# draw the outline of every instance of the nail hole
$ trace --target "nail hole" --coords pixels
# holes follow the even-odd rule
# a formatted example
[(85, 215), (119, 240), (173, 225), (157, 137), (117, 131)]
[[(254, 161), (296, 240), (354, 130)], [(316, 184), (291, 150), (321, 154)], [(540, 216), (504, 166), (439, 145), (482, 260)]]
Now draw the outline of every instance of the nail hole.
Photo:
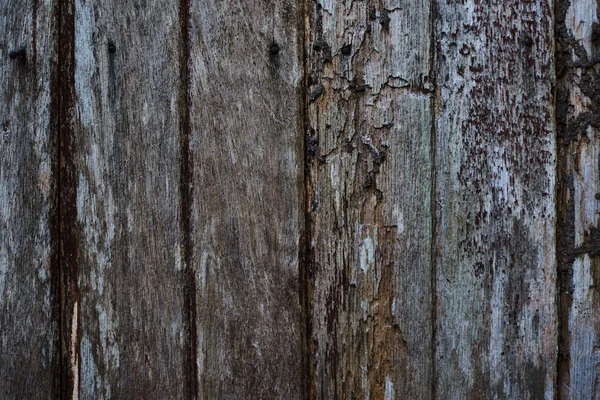
[(14, 60), (15, 59), (19, 57), (21, 57), (25, 58), (26, 53), (24, 48), (21, 48), (17, 50), (13, 50), (9, 52), (9, 58)]

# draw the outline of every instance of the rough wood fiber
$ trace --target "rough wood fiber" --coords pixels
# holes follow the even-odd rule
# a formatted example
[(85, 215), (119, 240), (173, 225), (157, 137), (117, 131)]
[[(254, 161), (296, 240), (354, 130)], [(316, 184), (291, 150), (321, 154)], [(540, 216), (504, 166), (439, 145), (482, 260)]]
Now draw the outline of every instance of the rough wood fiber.
[(303, 221), (302, 205), (303, 157), (301, 83), (302, 73), (299, 1), (240, 1), (208, 0), (190, 3), (190, 90), (191, 156), (193, 176), (192, 247), (191, 262), (196, 274), (198, 392), (205, 398), (303, 398), (305, 331), (302, 312), (299, 261)]
[(188, 381), (185, 369), (186, 351), (184, 288), (184, 269), (179, 228), (180, 212), (180, 108), (182, 95), (179, 58), (182, 45), (178, 3), (171, 1), (90, 1), (76, 0), (75, 5), (75, 78), (77, 125), (73, 157), (77, 172), (75, 184), (77, 189), (76, 203), (78, 230), (79, 299), (74, 308), (72, 346), (79, 349), (79, 358), (73, 367), (77, 371), (74, 397), (91, 398), (183, 398)]
[(555, 153), (553, 95), (553, 25), (552, 2), (547, 0), (490, 2), (442, 0), (439, 4), (440, 19), (437, 34), (440, 49), (438, 71), (439, 101), (436, 107), (436, 202), (438, 206), (435, 247), (436, 251), (436, 397), (442, 399), (493, 398), (522, 399), (553, 399), (555, 394), (557, 322), (555, 300), (556, 271), (555, 252)]
[(431, 256), (432, 221), (430, 202), (432, 187), (431, 119), (432, 85), (430, 80), (431, 48), (430, 2), (423, 0), (399, 1), (323, 1), (307, 2), (308, 103), (307, 162), (309, 171), (310, 263), (310, 372), (311, 397), (327, 399), (341, 398), (392, 399), (432, 397), (432, 321)]
[[(36, 399), (56, 397), (53, 376), (58, 366), (58, 317), (53, 311), (52, 301), (55, 300), (51, 284), (56, 271), (51, 269), (51, 216), (53, 187), (50, 100), (51, 65), (55, 27), (51, 14), (53, 2), (23, 1), (2, 1), (0, 5), (0, 399)], [(24, 47), (25, 53), (11, 60), (9, 53)]]
[(597, 287), (600, 276), (600, 239), (598, 206), (600, 198), (600, 108), (598, 41), (600, 37), (598, 22), (598, 8), (596, 0), (557, 1), (556, 18), (557, 99), (558, 161), (558, 246), (560, 302), (560, 325), (558, 378), (560, 399), (599, 399), (600, 395), (600, 297)]

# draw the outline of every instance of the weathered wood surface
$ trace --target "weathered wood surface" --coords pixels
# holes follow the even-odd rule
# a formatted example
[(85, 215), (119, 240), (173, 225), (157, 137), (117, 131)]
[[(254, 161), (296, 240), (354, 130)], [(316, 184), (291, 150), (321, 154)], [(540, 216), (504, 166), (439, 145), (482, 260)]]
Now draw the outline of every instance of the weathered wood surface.
[[(599, 231), (600, 167), (598, 96), (600, 27), (597, 0), (526, 1), (485, 2), (474, 0), (286, 1), (40, 1), (0, 2), (0, 398), (171, 398), (562, 399), (600, 399)], [(12, 60), (7, 54), (23, 46), (27, 49)]]
[(320, 1), (308, 2), (307, 19), (308, 128), (306, 145), (308, 169), (308, 205), (310, 233), (309, 265), (310, 277), (310, 375), (311, 395), (315, 398), (369, 398), (432, 398), (432, 323), (431, 256), (432, 222), (430, 206), (432, 183), (432, 87), (429, 76), (432, 62), (430, 1), (424, 1), (342, 2)]
[(596, 0), (573, 0), (556, 2), (556, 54), (557, 96), (556, 113), (558, 140), (558, 193), (557, 200), (559, 239), (558, 243), (560, 318), (558, 388), (561, 399), (600, 399), (600, 298), (598, 290), (600, 245), (598, 204), (600, 199), (600, 144), (599, 93), (598, 41), (600, 37), (598, 22), (598, 6)]
[(74, 397), (87, 398), (183, 398), (188, 387), (187, 342), (185, 328), (187, 309), (184, 300), (185, 266), (182, 261), (183, 245), (180, 232), (180, 136), (182, 128), (181, 106), (184, 95), (179, 65), (183, 45), (178, 3), (162, 0), (150, 3), (76, 0), (74, 17), (76, 120), (71, 158), (76, 172), (72, 183), (76, 188), (77, 257), (79, 293), (71, 323), (73, 335), (70, 339), (73, 347), (79, 349), (74, 370)]
[(437, 32), (439, 46), (437, 78), (439, 94), (436, 109), (436, 235), (435, 242), (436, 276), (436, 351), (435, 362), (436, 396), (441, 399), (492, 398), (527, 399), (553, 399), (555, 395), (557, 318), (555, 299), (556, 275), (555, 246), (555, 152), (553, 98), (553, 18), (551, 1), (459, 2), (442, 0), (439, 4), (440, 19)]
[(197, 388), (202, 398), (276, 398), (287, 399), (302, 398), (306, 380), (304, 364), (305, 334), (300, 266), (301, 242), (304, 217), (302, 195), (303, 169), (302, 68), (301, 3), (289, 0), (244, 2), (216, 0), (190, 3), (189, 36), (190, 67), (189, 74), (190, 158), (193, 174), (190, 260), (195, 272), (197, 341)]
[[(56, 312), (55, 272), (52, 267), (52, 222), (54, 178), (52, 163), (53, 157), (50, 83), (55, 26), (51, 17), (53, 2), (34, 1), (2, 1), (0, 5), (0, 398), (54, 398), (57, 394), (54, 378), (58, 367), (58, 316)], [(11, 53), (23, 48), (24, 54)]]

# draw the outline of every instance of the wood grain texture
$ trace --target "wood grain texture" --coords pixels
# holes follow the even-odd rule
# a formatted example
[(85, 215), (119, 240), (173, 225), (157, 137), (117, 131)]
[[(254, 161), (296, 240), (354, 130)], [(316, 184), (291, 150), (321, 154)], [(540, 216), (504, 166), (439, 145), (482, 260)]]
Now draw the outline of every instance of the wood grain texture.
[(178, 4), (172, 1), (126, 2), (76, 0), (75, 5), (75, 77), (77, 132), (72, 155), (76, 169), (76, 207), (78, 230), (79, 299), (74, 308), (72, 346), (78, 349), (74, 396), (81, 398), (183, 398), (189, 378), (184, 369), (186, 356), (183, 250), (180, 238), (180, 109), (182, 94), (179, 60), (182, 43)]
[(555, 243), (555, 153), (553, 93), (553, 20), (552, 3), (548, 0), (492, 2), (467, 1), (459, 2), (442, 0), (439, 4), (439, 63), (437, 71), (439, 90), (436, 118), (436, 227), (436, 397), (442, 399), (492, 398), (553, 399), (555, 395), (557, 328), (555, 293), (556, 279)]
[(598, 41), (600, 37), (598, 22), (598, 5), (596, 0), (557, 1), (556, 17), (557, 107), (558, 161), (558, 195), (557, 199), (559, 238), (558, 242), (560, 314), (560, 328), (558, 378), (560, 399), (600, 399), (600, 295), (597, 288), (600, 277), (600, 239), (598, 206), (600, 198), (600, 103), (598, 53)]
[(190, 3), (190, 93), (189, 97), (191, 130), (190, 145), (193, 177), (191, 259), (196, 281), (198, 390), (202, 398), (277, 398), (286, 399), (303, 398), (305, 331), (302, 307), (299, 262), (303, 224), (303, 166), (301, 37), (299, 33), (301, 10), (297, 1), (255, 1), (251, 2), (208, 0)]
[[(56, 294), (52, 284), (56, 271), (52, 269), (51, 218), (54, 185), (50, 87), (55, 26), (51, 14), (53, 2), (39, 2), (35, 1), (0, 1), (0, 378), (0, 399), (31, 399), (54, 398), (57, 394), (53, 378), (58, 366), (58, 315), (54, 314), (53, 303)], [(10, 53), (22, 48), (26, 51), (12, 60)]]
[(430, 1), (412, 0), (408, 1), (319, 1), (307, 3), (308, 105), (307, 160), (309, 172), (310, 259), (311, 397), (329, 399), (339, 398), (392, 399), (432, 397), (433, 321), (431, 258), (432, 221), (431, 214), (432, 168), (431, 135), (432, 131), (431, 36)]

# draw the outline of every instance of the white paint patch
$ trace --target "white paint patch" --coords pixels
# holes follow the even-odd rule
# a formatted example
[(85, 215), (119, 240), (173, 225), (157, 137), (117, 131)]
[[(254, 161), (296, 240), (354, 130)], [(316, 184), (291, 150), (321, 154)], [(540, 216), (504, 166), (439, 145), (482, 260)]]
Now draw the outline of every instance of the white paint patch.
[(394, 391), (394, 386), (389, 376), (386, 376), (385, 383), (385, 389), (384, 400), (394, 400), (395, 396)]
[(76, 301), (73, 307), (72, 321), (71, 332), (71, 344), (70, 353), (72, 374), (74, 381), (74, 385), (72, 397), (73, 400), (78, 400), (79, 396), (79, 361), (77, 345), (78, 321), (78, 302)]
[(334, 156), (329, 164), (330, 172), (330, 183), (331, 187), (334, 191), (334, 196), (335, 212), (340, 214), (341, 210), (341, 200), (340, 185), (343, 181), (340, 176), (341, 161), (339, 156)]
[[(361, 242), (359, 247), (360, 251), (359, 256), (359, 264), (362, 271), (366, 274), (370, 269), (374, 267), (375, 259), (375, 250), (377, 243), (377, 226), (373, 230), (373, 237), (369, 236), (365, 237)], [(361, 224), (359, 232), (363, 231), (363, 227)]]
[(177, 271), (182, 271), (183, 267), (182, 266), (182, 249), (179, 243), (175, 243), (174, 246), (173, 253), (174, 251), (175, 269)]
[(208, 266), (209, 254), (205, 249), (202, 253), (201, 258), (199, 273), (197, 277), (198, 287), (201, 291), (205, 288), (207, 272)]
[(398, 234), (400, 234), (404, 233), (405, 229), (404, 221), (404, 217), (402, 212), (399, 212), (398, 216), (397, 217), (397, 228)]
[(592, 53), (592, 45), (591, 41), (592, 31), (592, 25), (594, 22), (598, 22), (596, 15), (597, 11), (597, 4), (596, 0), (572, 0), (566, 15), (565, 21), (567, 29), (573, 34), (574, 38), (582, 43), (589, 57)]
[(369, 306), (369, 302), (365, 300), (361, 300), (361, 306), (362, 316), (362, 320), (365, 321), (367, 320)]

